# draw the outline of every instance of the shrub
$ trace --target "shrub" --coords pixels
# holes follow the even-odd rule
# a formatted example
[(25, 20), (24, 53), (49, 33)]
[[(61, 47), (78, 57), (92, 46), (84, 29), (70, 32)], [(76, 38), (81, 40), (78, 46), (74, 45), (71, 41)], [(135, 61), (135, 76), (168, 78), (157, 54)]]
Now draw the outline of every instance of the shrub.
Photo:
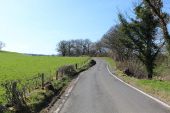
[(39, 112), (44, 106), (48, 105), (48, 104), (51, 100), (52, 96), (53, 98), (54, 92), (53, 91), (47, 90), (35, 90), (35, 91), (31, 93), (28, 99), (28, 105), (31, 110), (31, 112), (29, 113), (34, 112)]
[(63, 75), (73, 77), (77, 72), (74, 65), (65, 65), (67, 66), (63, 66), (58, 69), (58, 79), (60, 80), (65, 76)]
[(29, 109), (26, 103), (26, 98), (24, 94), (24, 89), (22, 89), (17, 85), (21, 85), (19, 83), (21, 82), (17, 81), (6, 81), (6, 82), (1, 85), (5, 88), (5, 91), (6, 89), (5, 96), (7, 101), (7, 105), (5, 106), (9, 107), (13, 107), (14, 109), (14, 111), (19, 112), (28, 111), (29, 113)]
[(129, 75), (127, 76), (132, 76), (138, 78), (146, 78), (147, 77), (147, 73), (145, 68), (141, 62), (137, 60), (126, 60), (128, 61), (118, 62), (117, 64), (117, 68), (123, 70), (125, 74)]
[(91, 60), (89, 63), (90, 67), (94, 66), (96, 63), (96, 61), (95, 60)]

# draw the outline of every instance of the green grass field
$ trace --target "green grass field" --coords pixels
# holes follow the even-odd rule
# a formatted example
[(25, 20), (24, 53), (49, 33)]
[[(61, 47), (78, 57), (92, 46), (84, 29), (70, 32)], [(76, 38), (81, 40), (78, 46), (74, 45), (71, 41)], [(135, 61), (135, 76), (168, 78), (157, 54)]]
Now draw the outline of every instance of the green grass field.
[(139, 79), (132, 77), (127, 76), (123, 73), (124, 72), (118, 69), (116, 69), (116, 63), (113, 59), (105, 57), (106, 58), (102, 58), (106, 60), (111, 67), (115, 69), (116, 75), (118, 75), (121, 79), (130, 84), (150, 94), (162, 100), (163, 101), (164, 101), (169, 104), (170, 104), (170, 82), (168, 81), (162, 81), (154, 79), (152, 80), (143, 79)]
[(80, 63), (88, 59), (88, 57), (65, 57), (47, 56), (30, 56), (16, 53), (4, 52), (0, 52), (0, 78), (1, 76), (0, 82), (2, 82), (6, 80), (15, 79), (23, 79), (32, 77), (38, 74), (38, 73), (42, 73), (51, 74), (55, 73), (56, 69), (61, 66), (64, 65), (69, 64), (73, 64)]
[[(90, 57), (66, 57), (48, 56), (32, 56), (16, 53), (0, 51), (0, 83), (1, 83), (7, 80), (23, 80), (31, 78), (38, 75), (38, 73), (45, 73), (46, 76), (50, 75), (54, 75), (56, 71), (56, 69), (63, 65), (81, 63), (87, 60)], [(3, 92), (1, 88), (0, 89), (0, 95)]]

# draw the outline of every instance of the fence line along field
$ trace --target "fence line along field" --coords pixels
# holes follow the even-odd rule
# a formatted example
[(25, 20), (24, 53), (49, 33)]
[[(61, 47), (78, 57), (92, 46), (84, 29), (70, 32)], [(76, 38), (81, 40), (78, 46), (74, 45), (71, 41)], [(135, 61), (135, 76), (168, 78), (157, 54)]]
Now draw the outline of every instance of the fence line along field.
[[(24, 80), (38, 75), (38, 73), (45, 73), (46, 75), (46, 76), (55, 74), (57, 68), (58, 68), (61, 66), (69, 64), (78, 64), (84, 62), (85, 60), (86, 62), (89, 57), (66, 57), (48, 56), (33, 56), (16, 53), (0, 51), (0, 83), (2, 83), (7, 80)], [(1, 95), (2, 90), (0, 87), (0, 93)]]

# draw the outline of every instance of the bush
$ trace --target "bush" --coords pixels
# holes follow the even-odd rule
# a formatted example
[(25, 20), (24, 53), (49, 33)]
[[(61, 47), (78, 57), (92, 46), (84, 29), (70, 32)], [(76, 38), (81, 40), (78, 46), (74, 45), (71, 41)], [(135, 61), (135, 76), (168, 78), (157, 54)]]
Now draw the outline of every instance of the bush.
[(70, 82), (70, 78), (66, 76), (61, 79), (63, 80), (58, 80), (52, 81), (52, 84), (56, 91), (59, 91), (61, 89)]
[(165, 55), (162, 59), (160, 58), (155, 61), (157, 61), (156, 64), (157, 62), (157, 67), (154, 69), (155, 73), (154, 73), (157, 79), (162, 80), (166, 80), (170, 81), (170, 75), (169, 77), (170, 69), (170, 56), (168, 57), (169, 56), (165, 57)]
[(96, 63), (96, 61), (95, 60), (91, 60), (89, 63), (90, 67), (94, 66)]
[(44, 90), (35, 90), (35, 91), (31, 93), (28, 99), (28, 104), (32, 111), (30, 112), (39, 112), (44, 106), (48, 105), (48, 103), (52, 100), (50, 99), (54, 96), (54, 92), (49, 90), (48, 91)]
[(4, 95), (7, 101), (7, 102), (6, 106), (9, 107), (13, 107), (15, 112), (19, 112), (28, 111), (29, 113), (29, 109), (26, 102), (26, 98), (24, 94), (24, 89), (22, 89), (17, 85), (21, 85), (19, 81), (7, 81), (1, 85), (3, 86), (1, 87), (4, 87), (6, 91)]
[(140, 61), (136, 60), (126, 60), (128, 61), (118, 62), (117, 64), (117, 68), (124, 71), (124, 73), (128, 75), (128, 76), (132, 76), (138, 78), (146, 78), (147, 77), (147, 73), (145, 67), (144, 66)]
[(77, 73), (74, 65), (66, 65), (68, 66), (63, 66), (58, 69), (58, 75), (63, 76), (63, 75), (68, 76), (73, 76)]
[(7, 109), (5, 106), (1, 105), (0, 106), (0, 113), (1, 113)]

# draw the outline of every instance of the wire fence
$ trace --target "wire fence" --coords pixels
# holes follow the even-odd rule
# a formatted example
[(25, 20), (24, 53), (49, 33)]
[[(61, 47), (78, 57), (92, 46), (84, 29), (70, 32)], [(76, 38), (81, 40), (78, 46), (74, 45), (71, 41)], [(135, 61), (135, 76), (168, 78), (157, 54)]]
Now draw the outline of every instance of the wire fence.
[[(51, 73), (48, 75), (43, 73), (39, 73), (33, 77), (28, 79), (20, 80), (12, 80), (6, 81), (2, 83), (1, 82), (0, 89), (0, 99), (1, 101), (5, 99), (7, 98), (5, 94), (10, 93), (10, 91), (13, 91), (14, 94), (17, 93), (17, 90), (21, 90), (18, 92), (21, 92), (23, 98), (29, 96), (30, 92), (31, 92), (37, 89), (43, 89), (45, 84), (45, 83), (50, 82), (53, 80), (58, 80), (58, 70), (56, 70), (55, 74), (51, 74)], [(74, 64), (73, 65), (75, 69), (78, 69), (84, 66), (90, 59), (89, 57), (88, 59), (82, 62)], [(0, 103), (1, 105), (1, 102)]]

